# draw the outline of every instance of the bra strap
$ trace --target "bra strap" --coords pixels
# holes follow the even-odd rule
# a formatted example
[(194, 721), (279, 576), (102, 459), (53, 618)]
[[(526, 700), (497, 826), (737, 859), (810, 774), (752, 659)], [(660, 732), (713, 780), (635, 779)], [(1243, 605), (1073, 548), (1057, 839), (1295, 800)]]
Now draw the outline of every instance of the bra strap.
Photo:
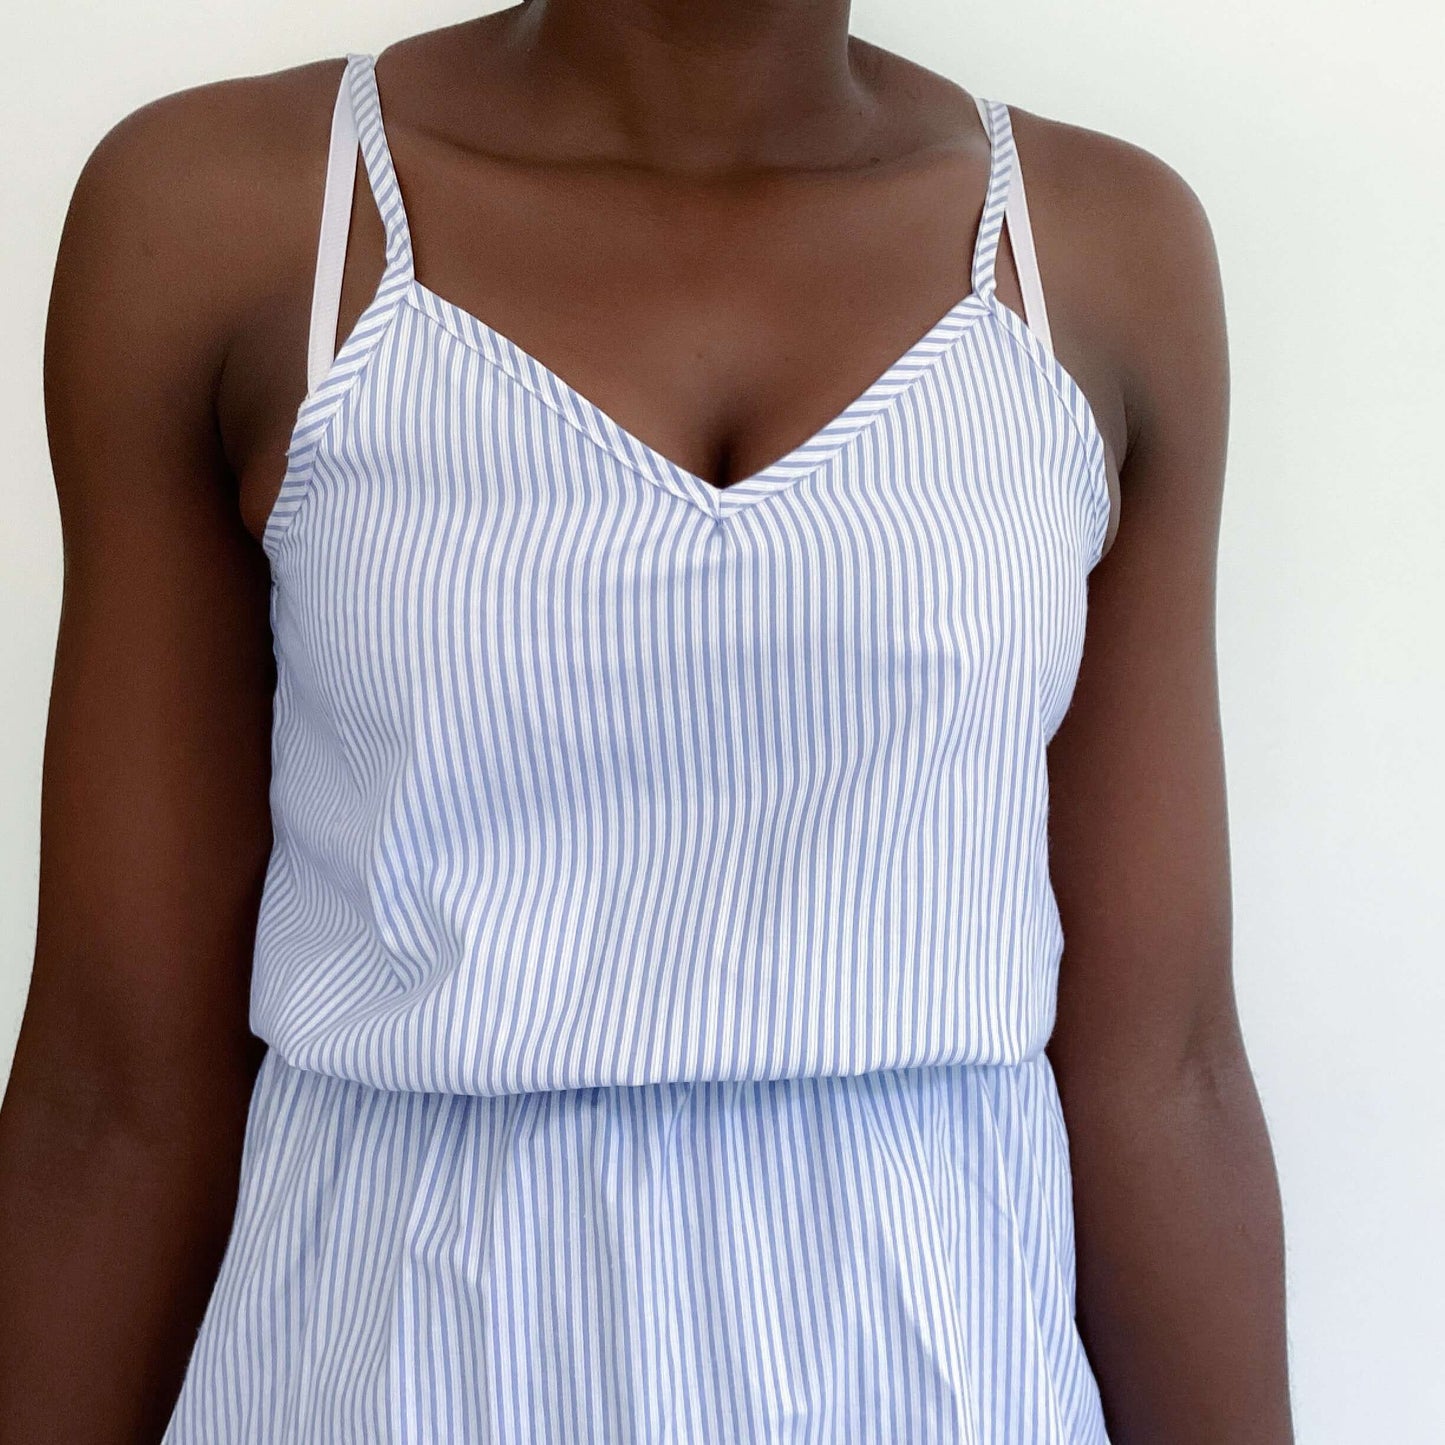
[(334, 106), (310, 317), (308, 352), (308, 391), (316, 392), (334, 357), (346, 245), (353, 198), (358, 142), (348, 80), (351, 66), (349, 61), (343, 71)]
[(334, 360), (342, 283), (353, 199), (358, 144), (386, 235), (386, 264), (380, 290), (389, 291), (393, 285), (411, 281), (412, 257), (409, 228), (380, 115), (379, 99), (369, 54), (348, 53), (334, 104), (309, 327), (307, 360), (308, 392), (316, 392)]
[(1040, 275), (1027, 203), (1022, 167), (1015, 147), (1015, 157), (1006, 211), (1007, 228), (1020, 283), (1026, 323), (1051, 354), (1053, 349), (1044, 294)]
[[(975, 267), (975, 289), (981, 290), (980, 279), (990, 295), (994, 289), (997, 250), (1005, 220), (1020, 285), (1026, 323), (1051, 353), (1052, 347), (1046, 307), (1034, 244), (1021, 163), (1013, 137), (1010, 112), (1006, 104), (976, 98), (976, 104), (990, 141), (994, 162), (1006, 160), (1006, 190), (1002, 217), (986, 239), (981, 228), (979, 243), (984, 269), (980, 278), (978, 260)], [(991, 167), (989, 201), (996, 201), (993, 184), (997, 179), (996, 168)]]

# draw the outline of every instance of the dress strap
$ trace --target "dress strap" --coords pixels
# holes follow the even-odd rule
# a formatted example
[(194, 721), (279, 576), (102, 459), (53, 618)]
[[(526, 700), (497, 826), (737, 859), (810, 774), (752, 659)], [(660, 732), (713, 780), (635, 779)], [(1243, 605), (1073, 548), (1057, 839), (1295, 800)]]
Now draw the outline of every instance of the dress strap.
[(385, 224), (387, 271), (403, 272), (409, 280), (412, 274), (412, 250), (410, 229), (382, 117), (381, 102), (375, 76), (375, 58), (372, 54), (348, 54), (347, 74), (359, 140), (374, 199)]
[(992, 297), (995, 285), (995, 262), (1012, 176), (1015, 154), (1008, 110), (1005, 103), (980, 99), (976, 102), (990, 142), (989, 178), (975, 245), (972, 266), (972, 290), (983, 298)]

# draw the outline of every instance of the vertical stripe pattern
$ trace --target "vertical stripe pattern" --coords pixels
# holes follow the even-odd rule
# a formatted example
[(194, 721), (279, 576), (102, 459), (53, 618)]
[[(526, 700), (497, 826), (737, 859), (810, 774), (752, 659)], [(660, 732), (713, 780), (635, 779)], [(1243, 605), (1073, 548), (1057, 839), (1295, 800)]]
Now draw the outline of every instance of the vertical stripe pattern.
[(872, 1442), (1107, 1445), (1098, 1394), (1075, 1327), (1068, 1141), (1046, 1056), (1063, 938), (1048, 873), (1046, 747), (1067, 709), (1082, 652), (1087, 586), (1110, 514), (1101, 433), (1079, 386), (993, 288), (1014, 146), (1007, 105), (985, 103), (993, 153), (967, 295), (818, 434), (752, 477), (718, 490), (636, 438), (518, 345), (419, 282), (369, 55), (350, 55), (345, 74), (367, 176), (387, 230), (386, 269), (373, 299), (298, 413), (280, 496), (266, 528), (277, 661), (272, 792), (275, 834), (258, 924), (250, 1022), (270, 1046), (252, 1099), (235, 1225), (165, 1444), (401, 1442)]

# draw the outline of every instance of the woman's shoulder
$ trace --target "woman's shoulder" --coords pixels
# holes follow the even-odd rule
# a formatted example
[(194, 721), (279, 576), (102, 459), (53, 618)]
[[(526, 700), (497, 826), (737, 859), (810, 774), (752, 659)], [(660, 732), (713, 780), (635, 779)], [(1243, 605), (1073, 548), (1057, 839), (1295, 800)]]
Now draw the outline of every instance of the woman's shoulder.
[(980, 144), (977, 96), (1005, 103), (1020, 168), (1025, 177), (1041, 267), (1067, 285), (1071, 271), (1097, 285), (1118, 280), (1137, 298), (1141, 285), (1170, 286), (1213, 265), (1210, 225), (1199, 192), (1174, 163), (1137, 141), (1072, 119), (1045, 114), (988, 87), (969, 89), (951, 78), (895, 53), (855, 39), (855, 60), (868, 83), (891, 92), (916, 128), (945, 146)]
[(859, 50), (867, 73), (902, 97), (921, 127), (947, 147), (984, 146), (975, 96), (1005, 104), (1020, 174), (1025, 182), (1029, 225), (1048, 306), (1056, 355), (1088, 394), (1105, 435), (1112, 468), (1118, 469), (1149, 416), (1177, 403), (1181, 379), (1220, 351), (1223, 322), (1219, 265), (1212, 227), (1199, 191), (1173, 162), (1134, 139), (1069, 118), (1057, 118), (987, 86), (974, 91), (914, 62), (870, 46)]
[(1011, 127), (1022, 168), (1027, 172), (1031, 207), (1035, 196), (1065, 212), (1076, 224), (1076, 233), (1127, 260), (1128, 272), (1137, 280), (1140, 266), (1169, 253), (1176, 245), (1196, 246), (1209, 228), (1205, 207), (1195, 187), (1174, 163), (1137, 141), (1077, 122), (1062, 120), (1010, 103)]
[(80, 429), (86, 436), (97, 429), (96, 409), (106, 406), (110, 432), (126, 431), (128, 448), (193, 456), (207, 455), (214, 442), (218, 405), (238, 339), (277, 307), (276, 297), (305, 294), (313, 266), (330, 117), (342, 59), (183, 87), (139, 105), (112, 123), (92, 146), (72, 187), (58, 239), (48, 305), (44, 364), (48, 397), (62, 447), (78, 446), (71, 417), (89, 418)]
[[(71, 194), (71, 217), (108, 233), (120, 251), (129, 240), (179, 259), (202, 250), (216, 267), (245, 272), (252, 253), (275, 267), (277, 246), (289, 228), (278, 224), (304, 196), (308, 216), (324, 158), (332, 104), (344, 61), (340, 56), (273, 71), (194, 84), (153, 98), (121, 116), (101, 135), (85, 159)], [(310, 238), (304, 227), (293, 227), (298, 241)]]
[(262, 74), (243, 75), (189, 85), (146, 101), (112, 123), (91, 148), (74, 183), (66, 218), (67, 231), (79, 231), (117, 267), (161, 272), (156, 278), (168, 286), (184, 287), (201, 278), (239, 289), (262, 274), (272, 281), (290, 238), (297, 263), (307, 264), (315, 240), (305, 222), (314, 210), (324, 163), (331, 108), (344, 60), (338, 56)]

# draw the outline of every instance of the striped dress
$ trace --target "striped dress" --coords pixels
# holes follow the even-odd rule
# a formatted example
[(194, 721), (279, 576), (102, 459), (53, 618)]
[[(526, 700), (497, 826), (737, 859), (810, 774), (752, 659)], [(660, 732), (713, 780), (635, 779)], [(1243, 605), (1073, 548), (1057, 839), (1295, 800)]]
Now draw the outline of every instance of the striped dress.
[(750, 478), (717, 489), (631, 434), (521, 347), (419, 281), (370, 55), (349, 55), (337, 100), (313, 339), (333, 320), (356, 145), (386, 229), (385, 275), (339, 352), (326, 345), (296, 419), (283, 486), (265, 529), (277, 669), (271, 784), (274, 836), (257, 927), (250, 1025), (268, 1044), (248, 1115), (236, 1217), (163, 1445), (753, 1445), (1107, 1445), (1099, 1394), (1076, 1328), (1068, 1140), (1047, 1056), (1063, 937), (1048, 870), (1046, 746), (1068, 707), (1083, 649), (1087, 576), (1102, 553), (1110, 509), (1102, 435), (1079, 385), (1051, 354), (1039, 299), (1029, 323), (995, 297), (994, 258), (1007, 212), (1016, 255), (1032, 256), (1011, 199), (1020, 185), (1007, 105), (980, 101), (992, 157), (967, 294), (818, 434)]

